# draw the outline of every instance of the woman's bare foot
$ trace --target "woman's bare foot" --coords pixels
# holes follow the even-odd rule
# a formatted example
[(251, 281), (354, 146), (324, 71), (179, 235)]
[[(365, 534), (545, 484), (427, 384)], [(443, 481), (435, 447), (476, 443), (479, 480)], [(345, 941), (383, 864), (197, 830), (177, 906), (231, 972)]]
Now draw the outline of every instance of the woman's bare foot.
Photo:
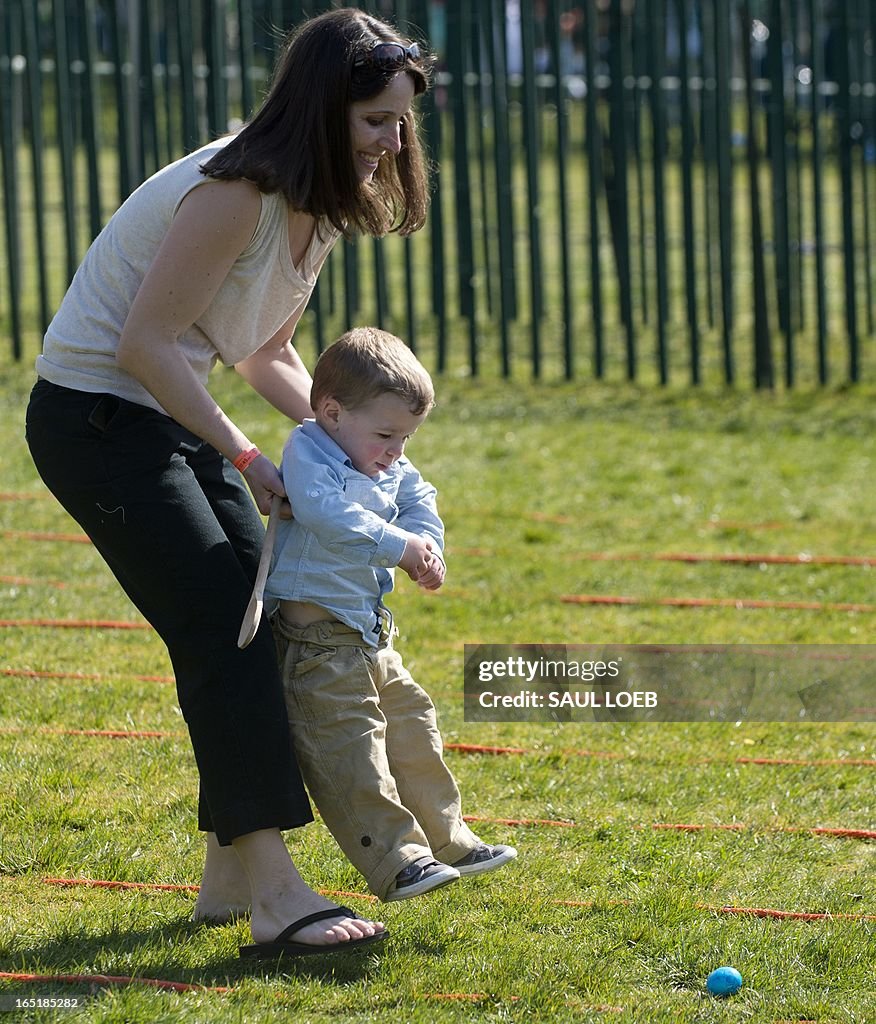
[[(254, 943), (271, 942), (292, 922), (334, 906), (332, 902), (314, 891), (301, 879), (278, 830), (261, 830), (235, 839), (233, 845), (249, 877), (253, 897), (251, 927)], [(374, 935), (384, 930), (384, 923), (349, 917), (339, 909), (337, 921), (332, 918), (305, 926), (288, 938), (296, 942), (317, 945), (332, 945)]]
[(192, 916), (192, 921), (213, 924), (225, 924), (237, 918), (247, 916), (251, 909), (250, 883), (247, 875), (233, 846), (220, 846), (214, 833), (208, 833), (205, 863), (199, 893)]

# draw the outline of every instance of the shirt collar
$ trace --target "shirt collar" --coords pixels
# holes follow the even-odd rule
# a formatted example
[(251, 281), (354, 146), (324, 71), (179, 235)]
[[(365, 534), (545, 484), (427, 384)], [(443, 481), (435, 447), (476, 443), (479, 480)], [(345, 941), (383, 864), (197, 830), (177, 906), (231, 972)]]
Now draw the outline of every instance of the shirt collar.
[(351, 460), (347, 454), (315, 420), (310, 417), (302, 421), (300, 430), (329, 457), (349, 467), (354, 468)]

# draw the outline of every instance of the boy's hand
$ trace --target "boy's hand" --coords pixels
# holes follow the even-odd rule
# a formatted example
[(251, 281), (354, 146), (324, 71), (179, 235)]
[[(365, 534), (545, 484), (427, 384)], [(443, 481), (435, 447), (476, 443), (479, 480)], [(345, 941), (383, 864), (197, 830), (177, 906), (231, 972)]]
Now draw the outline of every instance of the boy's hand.
[(441, 587), (445, 579), (446, 569), (444, 562), (438, 554), (433, 551), (432, 560), (424, 574), (419, 577), (416, 581), (418, 585), (427, 590), (436, 590)]
[(411, 534), (408, 539), (403, 556), (399, 563), (399, 567), (403, 569), (413, 581), (423, 586), (427, 589), (437, 589), (443, 582), (445, 571), (444, 564), (434, 547), (432, 541), (427, 538)]

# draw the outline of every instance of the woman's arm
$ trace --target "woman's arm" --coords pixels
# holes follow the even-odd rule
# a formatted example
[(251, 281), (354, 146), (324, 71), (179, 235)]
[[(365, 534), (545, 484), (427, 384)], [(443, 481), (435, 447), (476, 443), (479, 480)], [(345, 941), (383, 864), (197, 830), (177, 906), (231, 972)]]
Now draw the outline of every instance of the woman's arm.
[(300, 423), (303, 419), (314, 416), (310, 404), (311, 376), (292, 345), (291, 338), (301, 312), (297, 312), (268, 342), (246, 359), (236, 364), (235, 369), (251, 387), (288, 418)]
[[(182, 203), (138, 291), (123, 328), (117, 353), (118, 365), (145, 386), (170, 416), (232, 460), (252, 446), (247, 437), (225, 414), (193, 372), (177, 345), (180, 335), (194, 323), (208, 307), (241, 252), (249, 245), (259, 219), (261, 199), (255, 185), (241, 182), (208, 182), (192, 190)], [(267, 515), (272, 493), (285, 494), (278, 472), (268, 458), (258, 458), (247, 468), (245, 476), (260, 510)]]

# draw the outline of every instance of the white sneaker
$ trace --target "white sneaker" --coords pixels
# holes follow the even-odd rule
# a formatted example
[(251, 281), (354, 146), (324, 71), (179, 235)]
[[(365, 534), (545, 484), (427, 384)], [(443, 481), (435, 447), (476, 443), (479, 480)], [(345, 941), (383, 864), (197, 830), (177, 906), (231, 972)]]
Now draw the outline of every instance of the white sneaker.
[(481, 843), (475, 849), (452, 865), (461, 875), (476, 875), (492, 871), (501, 867), (517, 858), (517, 852), (515, 848), (505, 845), (492, 845)]
[(398, 901), (411, 898), (450, 884), (460, 878), (460, 872), (455, 868), (439, 862), (427, 856), (418, 858), (396, 876), (394, 886), (383, 899), (387, 902)]

